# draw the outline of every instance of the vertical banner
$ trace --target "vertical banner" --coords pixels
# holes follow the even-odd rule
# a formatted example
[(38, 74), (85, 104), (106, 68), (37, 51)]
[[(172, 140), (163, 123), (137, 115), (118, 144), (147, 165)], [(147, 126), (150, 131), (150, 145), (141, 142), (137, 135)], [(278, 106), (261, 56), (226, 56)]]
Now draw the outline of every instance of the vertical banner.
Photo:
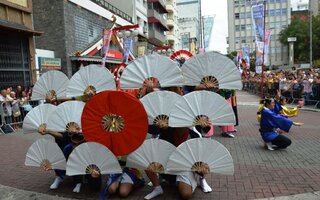
[(106, 66), (105, 65), (107, 59), (107, 56), (109, 48), (109, 46), (112, 34), (112, 29), (104, 29), (103, 32), (103, 45), (101, 53), (102, 53), (102, 66)]
[(246, 64), (246, 68), (249, 69), (250, 69), (250, 47), (243, 47), (242, 50), (243, 54), (243, 58)]
[(253, 26), (255, 32), (256, 50), (256, 63), (255, 61), (256, 67), (256, 73), (262, 73), (262, 65), (264, 46), (264, 5), (262, 4), (258, 4), (260, 5), (254, 5), (251, 7), (251, 11)]
[(128, 64), (128, 60), (130, 52), (132, 45), (132, 38), (124, 38), (123, 43), (123, 62), (126, 64)]
[(243, 54), (242, 50), (238, 50), (237, 53), (237, 65), (240, 72), (242, 74), (243, 71), (241, 67), (241, 61), (243, 58)]
[(265, 65), (269, 64), (269, 49), (271, 34), (272, 30), (266, 30), (265, 34), (264, 49), (264, 63)]
[(190, 40), (189, 35), (190, 34), (183, 34), (182, 36), (181, 34), (181, 39), (182, 43), (181, 41), (182, 46), (181, 49), (184, 50), (190, 51), (190, 43), (189, 38)]

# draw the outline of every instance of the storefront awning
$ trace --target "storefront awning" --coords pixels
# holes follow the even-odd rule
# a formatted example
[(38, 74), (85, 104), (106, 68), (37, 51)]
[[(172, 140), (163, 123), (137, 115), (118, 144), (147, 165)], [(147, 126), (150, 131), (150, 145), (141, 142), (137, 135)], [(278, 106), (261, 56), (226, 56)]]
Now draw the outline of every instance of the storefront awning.
[[(75, 56), (70, 56), (70, 59), (73, 61), (79, 61), (96, 62), (102, 62), (102, 57), (98, 56), (79, 56), (81, 57)], [(117, 59), (107, 58), (107, 61), (105, 62), (109, 63), (120, 64), (123, 62), (121, 59)]]
[(0, 20), (0, 30), (7, 30), (11, 31), (20, 32), (28, 35), (39, 36), (43, 34), (43, 32), (39, 32), (31, 29), (21, 24), (16, 23), (2, 20)]

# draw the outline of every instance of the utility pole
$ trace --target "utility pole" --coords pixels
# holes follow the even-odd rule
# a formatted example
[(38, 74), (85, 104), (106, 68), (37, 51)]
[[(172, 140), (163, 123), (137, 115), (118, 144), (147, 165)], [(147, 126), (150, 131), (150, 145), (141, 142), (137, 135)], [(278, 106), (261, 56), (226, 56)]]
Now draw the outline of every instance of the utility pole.
[(313, 36), (312, 31), (312, 7), (311, 2), (312, 4), (312, 0), (309, 0), (309, 26), (310, 42), (310, 68), (313, 68), (313, 59), (312, 50), (313, 52), (312, 45), (313, 41), (312, 38), (312, 34)]
[(203, 36), (202, 27), (203, 25), (202, 22), (203, 24), (202, 19), (202, 15), (201, 0), (199, 0), (199, 17), (198, 15), (199, 20), (200, 32), (200, 36), (199, 40), (200, 39), (199, 43), (199, 47), (202, 48), (203, 46)]

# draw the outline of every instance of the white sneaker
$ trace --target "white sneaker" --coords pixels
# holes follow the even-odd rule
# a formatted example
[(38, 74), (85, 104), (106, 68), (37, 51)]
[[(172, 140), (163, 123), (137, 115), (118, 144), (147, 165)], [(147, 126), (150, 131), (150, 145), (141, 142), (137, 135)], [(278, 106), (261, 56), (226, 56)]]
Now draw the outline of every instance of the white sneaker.
[(57, 189), (59, 186), (63, 181), (63, 179), (61, 177), (57, 176), (52, 184), (51, 183), (50, 189)]
[(212, 189), (208, 184), (205, 179), (206, 178), (200, 178), (200, 186), (202, 190), (204, 193), (208, 193), (212, 192)]

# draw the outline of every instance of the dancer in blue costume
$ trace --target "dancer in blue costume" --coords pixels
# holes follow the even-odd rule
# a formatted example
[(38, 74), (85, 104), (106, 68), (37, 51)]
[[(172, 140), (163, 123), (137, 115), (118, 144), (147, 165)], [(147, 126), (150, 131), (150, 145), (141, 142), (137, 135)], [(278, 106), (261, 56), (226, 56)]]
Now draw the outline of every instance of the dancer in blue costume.
[(291, 145), (291, 140), (287, 137), (283, 135), (281, 134), (285, 132), (289, 132), (289, 131), (292, 125), (299, 126), (303, 125), (303, 123), (298, 122), (294, 122), (290, 120), (289, 119), (277, 114), (273, 111), (275, 106), (275, 100), (273, 99), (265, 99), (264, 102), (264, 107), (261, 112), (260, 132), (262, 137), (262, 138), (267, 145), (266, 147), (270, 150), (274, 150), (273, 145), (278, 149), (284, 149)]

